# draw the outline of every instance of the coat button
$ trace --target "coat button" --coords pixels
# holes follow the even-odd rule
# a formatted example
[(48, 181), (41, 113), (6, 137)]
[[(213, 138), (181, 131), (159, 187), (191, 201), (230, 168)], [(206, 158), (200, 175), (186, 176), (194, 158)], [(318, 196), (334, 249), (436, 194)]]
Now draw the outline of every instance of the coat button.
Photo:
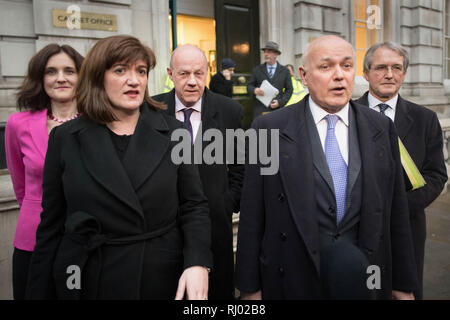
[(287, 240), (287, 236), (286, 233), (282, 232), (280, 234), (280, 238), (282, 241), (286, 241)]
[(336, 241), (340, 238), (340, 234), (338, 233), (333, 236), (334, 241)]
[(335, 213), (335, 209), (336, 210), (334, 206), (332, 205), (330, 205), (328, 209), (329, 213)]
[(278, 271), (279, 271), (280, 276), (282, 276), (283, 278), (284, 274), (284, 270), (281, 266)]
[(280, 193), (278, 196), (278, 200), (281, 202), (283, 202), (285, 199), (285, 197), (283, 193)]

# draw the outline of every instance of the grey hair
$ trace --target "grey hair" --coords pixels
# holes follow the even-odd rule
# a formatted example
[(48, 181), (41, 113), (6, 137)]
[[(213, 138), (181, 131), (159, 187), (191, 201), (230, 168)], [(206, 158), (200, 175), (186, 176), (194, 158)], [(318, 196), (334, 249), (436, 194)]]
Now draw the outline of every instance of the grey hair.
[(380, 48), (386, 48), (391, 50), (397, 53), (401, 56), (403, 57), (403, 66), (405, 70), (406, 71), (409, 65), (409, 56), (407, 51), (400, 45), (394, 42), (390, 41), (387, 41), (382, 43), (378, 43), (369, 48), (365, 55), (363, 65), (363, 72), (368, 73), (371, 67), (373, 55), (376, 50)]

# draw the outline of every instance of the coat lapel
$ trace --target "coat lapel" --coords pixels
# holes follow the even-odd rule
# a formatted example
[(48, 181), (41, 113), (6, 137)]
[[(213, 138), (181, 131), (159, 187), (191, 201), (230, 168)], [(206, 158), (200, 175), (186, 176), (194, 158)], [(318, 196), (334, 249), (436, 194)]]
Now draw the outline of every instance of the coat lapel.
[(370, 118), (370, 112), (361, 112), (360, 107), (353, 104), (352, 106), (355, 115), (358, 135), (361, 158), (361, 169), (363, 181), (362, 203), (360, 215), (359, 245), (367, 254), (375, 251), (378, 245), (379, 237), (383, 223), (382, 224), (383, 215), (384, 191), (380, 186), (383, 185), (382, 179), (386, 179), (386, 177), (380, 177), (378, 167), (378, 163), (382, 163), (390, 160), (388, 156), (388, 150), (386, 150), (386, 146), (381, 138), (384, 134), (388, 134), (385, 130), (377, 126), (375, 121)]
[(48, 139), (49, 135), (47, 129), (46, 120), (47, 122), (47, 109), (40, 111), (35, 111), (31, 113), (31, 117), (28, 120), (28, 125), (31, 136), (34, 143), (39, 152), (43, 159), (45, 159), (48, 143)]
[(132, 208), (143, 217), (143, 211), (132, 184), (118, 156), (106, 126), (94, 123), (89, 121), (83, 117), (73, 128), (72, 131), (75, 135), (80, 145), (80, 156), (88, 173), (101, 185), (107, 190), (119, 199)]
[(396, 109), (395, 117), (394, 121), (399, 137), (404, 141), (411, 128), (413, 127), (413, 122), (414, 122), (413, 118), (409, 115), (409, 107), (405, 102), (399, 95), (398, 98)]
[(318, 223), (316, 218), (313, 213), (315, 205), (314, 194), (313, 159), (310, 142), (305, 122), (305, 110), (307, 98), (302, 103), (296, 106), (296, 110), (295, 115), (290, 118), (285, 128), (281, 129), (280, 138), (280, 174), (283, 186), (293, 219), (303, 239), (316, 268), (318, 275), (320, 270), (319, 247), (319, 238)]
[(203, 132), (209, 129), (214, 128), (219, 128), (216, 117), (218, 113), (216, 105), (210, 101), (212, 99), (211, 94), (207, 88), (205, 88), (205, 91), (203, 95), (202, 102), (201, 112), (202, 128)]
[(162, 114), (144, 104), (141, 110), (141, 114), (135, 131), (128, 146), (123, 160), (123, 164), (130, 180), (134, 190), (138, 189), (154, 171), (168, 150), (170, 142), (170, 138), (163, 134), (168, 132), (169, 128)]

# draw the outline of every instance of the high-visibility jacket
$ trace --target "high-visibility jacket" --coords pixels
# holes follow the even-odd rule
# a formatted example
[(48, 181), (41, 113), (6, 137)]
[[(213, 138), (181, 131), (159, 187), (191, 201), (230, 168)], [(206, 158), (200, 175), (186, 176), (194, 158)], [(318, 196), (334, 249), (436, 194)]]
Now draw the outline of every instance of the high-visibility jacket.
[(293, 92), (290, 99), (286, 104), (285, 106), (291, 105), (296, 103), (303, 99), (303, 98), (307, 93), (300, 80), (297, 80), (293, 77), (295, 76), (291, 76), (293, 91)]
[(164, 93), (170, 92), (174, 87), (174, 85), (171, 79), (170, 79), (169, 75), (168, 75), (165, 82), (164, 89)]

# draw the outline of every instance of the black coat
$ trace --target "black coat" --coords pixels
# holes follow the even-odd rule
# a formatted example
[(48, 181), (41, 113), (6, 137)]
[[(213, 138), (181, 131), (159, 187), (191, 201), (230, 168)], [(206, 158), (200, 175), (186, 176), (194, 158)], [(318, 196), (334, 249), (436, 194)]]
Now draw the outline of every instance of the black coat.
[[(210, 224), (207, 201), (203, 193), (197, 168), (193, 165), (174, 165), (170, 156), (175, 143), (170, 140), (171, 131), (181, 127), (180, 123), (162, 112), (151, 109), (144, 104), (134, 133), (121, 163), (106, 126), (88, 121), (84, 116), (53, 129), (50, 135), (44, 170), (43, 191), (43, 211), (37, 233), (37, 242), (32, 259), (27, 291), (28, 298), (40, 299), (56, 297), (66, 299), (77, 298), (90, 299), (174, 299), (179, 278), (185, 268), (196, 265), (212, 267), (210, 248)], [(66, 283), (69, 276), (66, 271), (71, 264), (81, 267), (81, 290), (68, 290)]]
[[(311, 145), (306, 124), (305, 109), (308, 107), (308, 96), (298, 103), (256, 119), (251, 127), (258, 129), (279, 129), (279, 172), (274, 176), (260, 176), (260, 165), (246, 165), (241, 207), (236, 264), (236, 287), (243, 292), (262, 290), (263, 299), (321, 299), (319, 234), (314, 181), (314, 168)], [(381, 290), (375, 290), (378, 298), (390, 299), (392, 288), (408, 292), (412, 291), (416, 285), (415, 268), (405, 192), (396, 133), (394, 126), (387, 118), (365, 107), (351, 103), (355, 115), (361, 156), (361, 172), (363, 184), (361, 209), (357, 245), (371, 263), (381, 268)]]
[(269, 78), (269, 75), (267, 71), (266, 63), (259, 65), (253, 69), (247, 88), (248, 94), (252, 97), (254, 97), (253, 113), (255, 118), (265, 112), (270, 112), (274, 110), (262, 104), (256, 97), (254, 93), (255, 88), (259, 88), (264, 80), (268, 80), (271, 84), (279, 90), (279, 93), (274, 99), (278, 100), (279, 104), (279, 108), (284, 107), (289, 100), (293, 92), (291, 77), (289, 70), (278, 62), (277, 67), (274, 74), (272, 78)]
[[(231, 299), (234, 290), (233, 281), (234, 260), (233, 253), (232, 214), (239, 211), (240, 200), (243, 177), (244, 166), (235, 164), (214, 164), (208, 165), (203, 163), (199, 165), (199, 171), (204, 190), (207, 197), (210, 210), (212, 241), (214, 268), (210, 276), (210, 288), (209, 295), (210, 299)], [(201, 115), (203, 133), (212, 128), (219, 129), (225, 138), (225, 129), (241, 129), (242, 108), (239, 103), (227, 97), (213, 93), (206, 88), (202, 98)], [(170, 115), (175, 116), (175, 89), (170, 92), (153, 97), (155, 100), (165, 102), (168, 107), (167, 111)], [(208, 142), (203, 142), (203, 149), (207, 146)]]
[(211, 79), (210, 83), (209, 88), (212, 92), (226, 96), (232, 98), (233, 92), (233, 84), (232, 80), (229, 80), (225, 79), (225, 78), (221, 72), (216, 73)]
[[(424, 261), (424, 254), (426, 235), (426, 229), (425, 208), (433, 202), (441, 193), (447, 180), (447, 175), (443, 152), (443, 140), (442, 131), (436, 113), (424, 107), (403, 99), (399, 95), (395, 114), (394, 123), (399, 136), (417, 167), (426, 181), (426, 185), (413, 191), (406, 175), (405, 178), (406, 183), (411, 226), (419, 278), (419, 289), (415, 293), (416, 297), (422, 299), (422, 280)], [(368, 107), (368, 91), (359, 99), (355, 101)]]

